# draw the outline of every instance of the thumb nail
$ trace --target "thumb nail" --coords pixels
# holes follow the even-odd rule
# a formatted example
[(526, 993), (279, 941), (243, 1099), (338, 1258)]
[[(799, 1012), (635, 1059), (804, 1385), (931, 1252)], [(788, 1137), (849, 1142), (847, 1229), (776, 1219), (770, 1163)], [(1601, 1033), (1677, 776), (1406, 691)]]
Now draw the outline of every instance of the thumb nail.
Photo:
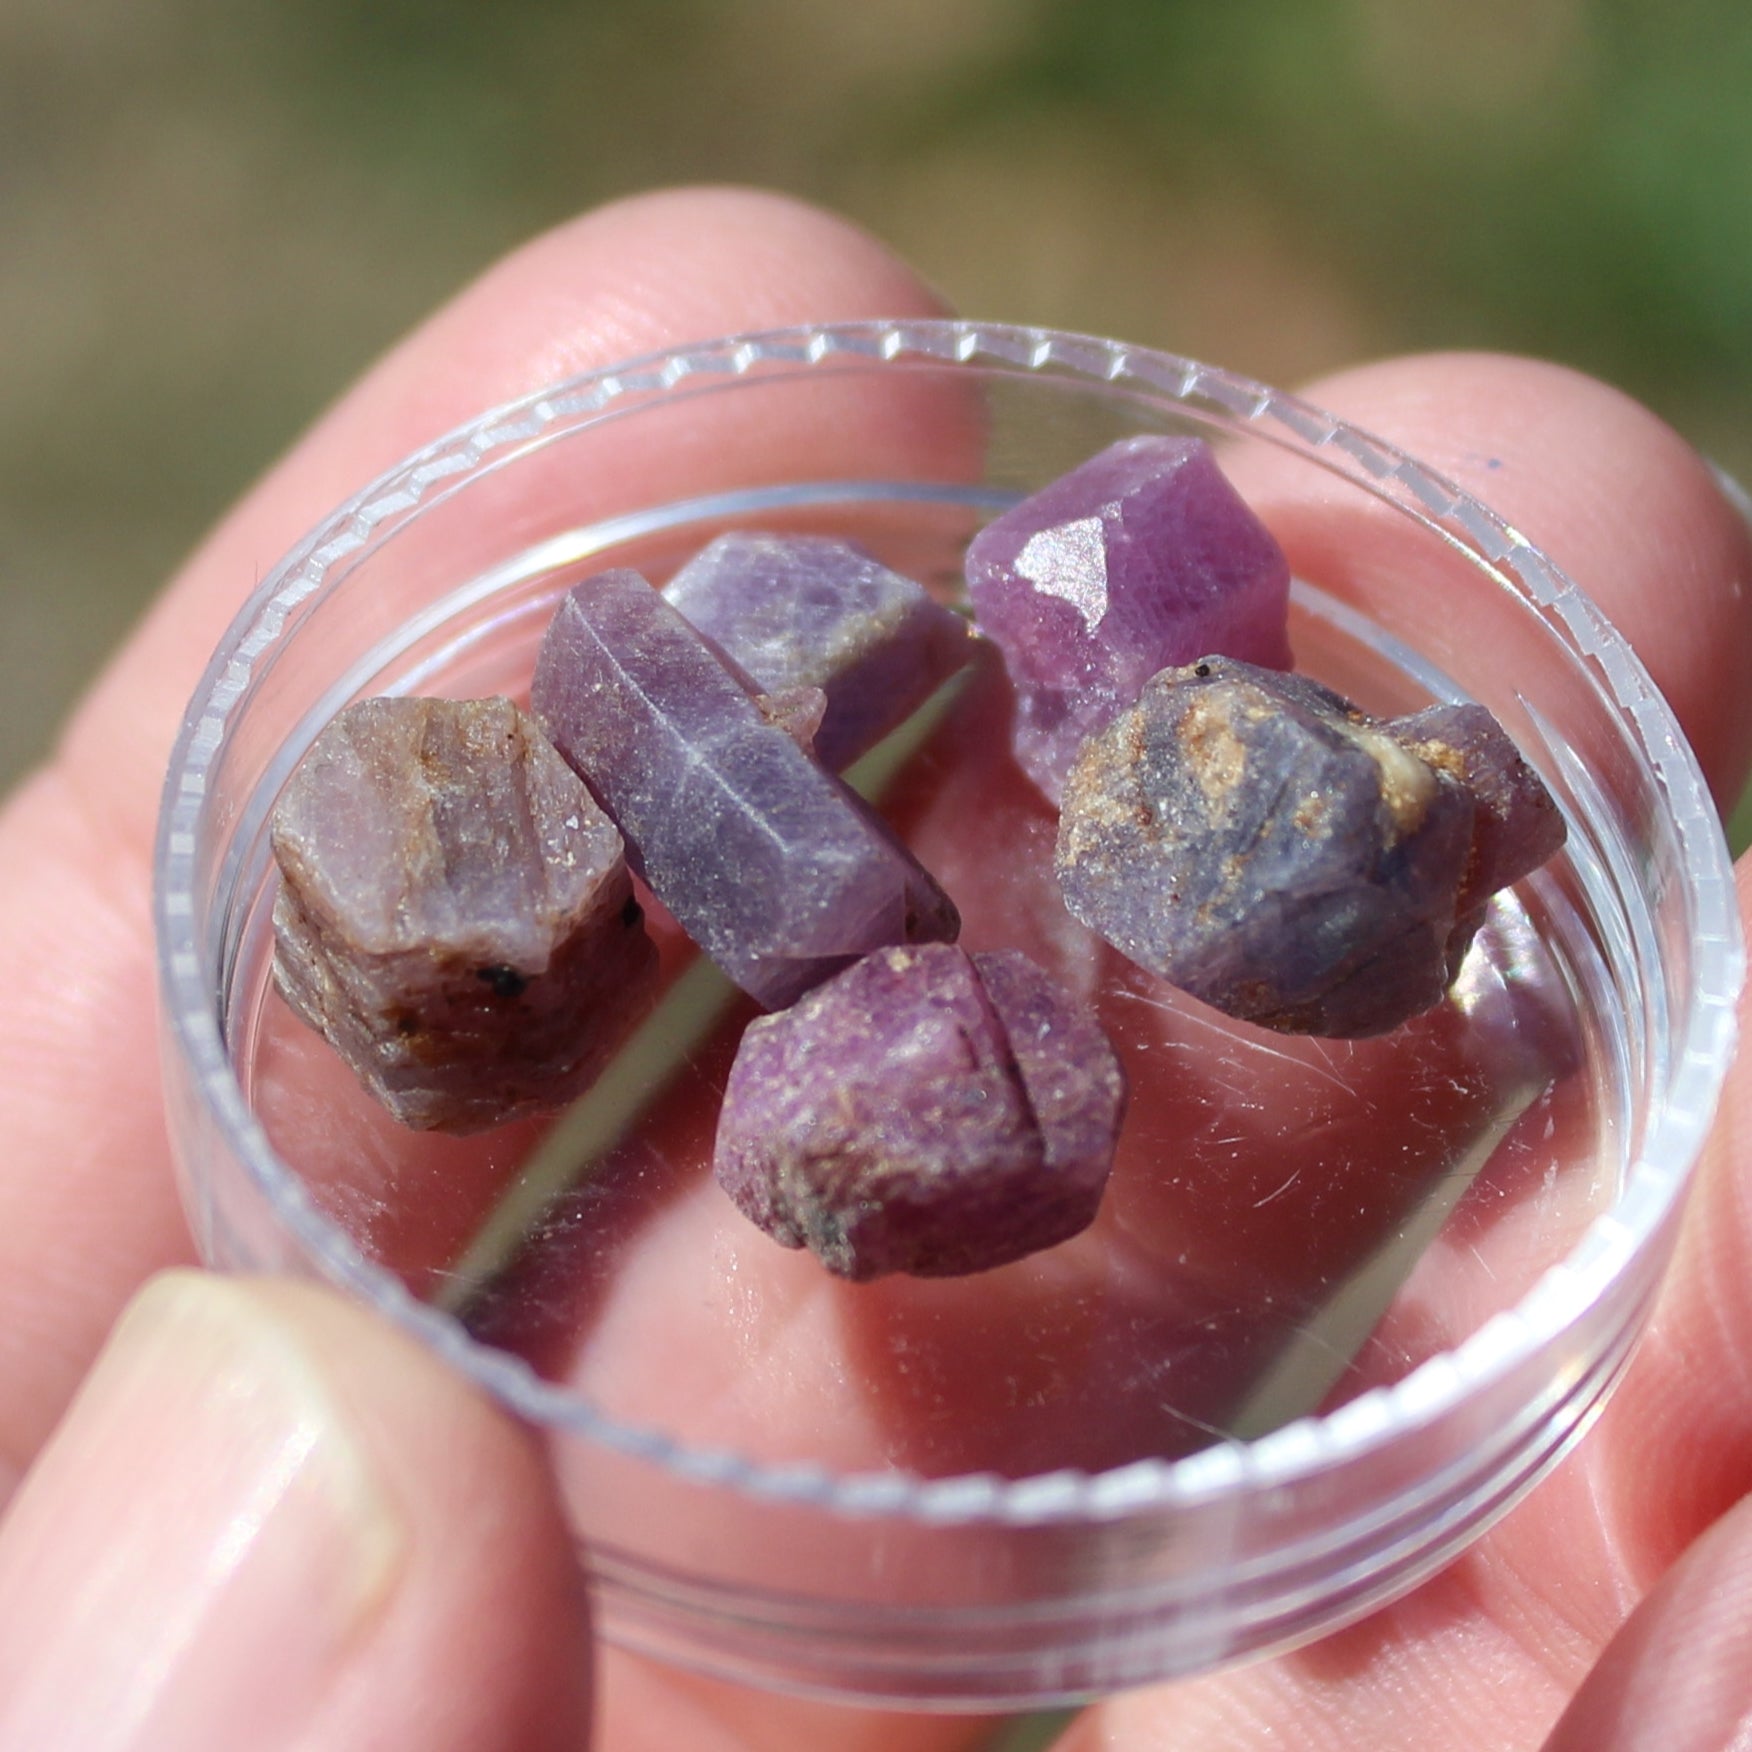
[(129, 1308), (0, 1526), (0, 1752), (53, 1747), (69, 1752), (173, 1746), (193, 1752), (288, 1746), (320, 1707), (342, 1663), (369, 1633), (392, 1593), (409, 1540), (406, 1517), (296, 1329), (246, 1283), (188, 1271), (154, 1279)]

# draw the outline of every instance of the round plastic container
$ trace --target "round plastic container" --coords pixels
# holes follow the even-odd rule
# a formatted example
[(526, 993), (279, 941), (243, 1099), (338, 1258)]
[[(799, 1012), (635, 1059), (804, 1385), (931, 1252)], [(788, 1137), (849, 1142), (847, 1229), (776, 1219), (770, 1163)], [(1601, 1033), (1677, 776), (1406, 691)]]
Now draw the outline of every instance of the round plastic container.
[[(324, 1276), (418, 1336), (546, 1437), (608, 1636), (641, 1650), (751, 1682), (944, 1709), (1036, 1705), (1191, 1672), (1319, 1635), (1412, 1586), (1480, 1534), (1578, 1438), (1620, 1372), (1651, 1304), (1729, 1053), (1742, 960), (1723, 838), (1690, 753), (1636, 659), (1583, 595), (1487, 508), (1396, 450), (1293, 398), (1200, 364), (1099, 339), (954, 322), (825, 327), (715, 341), (591, 374), (489, 414), (403, 463), (323, 522), (260, 586), (211, 660), (171, 762), (156, 867), (171, 1117), (193, 1229), (215, 1265)], [(1099, 947), (1063, 913), (1050, 874), (1052, 814), (1008, 761), (1001, 686), (976, 675), (861, 775), (964, 911), (968, 947), (1021, 946), (1096, 1007), (1129, 1069), (1134, 1100), (1108, 1199), (1089, 1233), (1014, 1266), (960, 1280), (842, 1283), (747, 1226), (709, 1177), (713, 1106), (745, 1010), (702, 964), (680, 968), (655, 1018), (573, 1112), (460, 1140), (402, 1131), (272, 992), (268, 818), (293, 765), (340, 706), (371, 693), (522, 694), (557, 595), (594, 568), (635, 564), (657, 583), (725, 527), (844, 534), (953, 598), (967, 537), (994, 513), (1124, 434), (1199, 433), (1292, 558), (1297, 664), (1382, 714), (1468, 696), (1490, 706), (1560, 799), (1571, 834), (1561, 855), (1499, 899), (1447, 1003), (1382, 1039), (1354, 1043), (1274, 1037), (1210, 1013)]]

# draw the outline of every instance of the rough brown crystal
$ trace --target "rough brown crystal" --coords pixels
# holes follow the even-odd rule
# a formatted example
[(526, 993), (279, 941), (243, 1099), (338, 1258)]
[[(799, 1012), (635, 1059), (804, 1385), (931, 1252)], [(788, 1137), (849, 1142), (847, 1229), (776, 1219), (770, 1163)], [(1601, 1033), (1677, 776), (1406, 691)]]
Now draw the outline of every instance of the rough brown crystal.
[(1479, 707), (1442, 707), (1402, 720), (1376, 720), (1314, 681), (1216, 657), (1153, 677), (1136, 704), (1086, 744), (1067, 781), (1057, 849), (1059, 881), (1069, 910), (1137, 963), (1228, 1014), (1278, 1030), (1347, 1037), (1381, 1034), (1442, 1000), (1494, 890), (1534, 869), (1563, 842), (1563, 821), (1545, 790), (1489, 714)]
[(471, 1131), (564, 1101), (588, 1084), (654, 995), (657, 959), (631, 888), (620, 835), (529, 718), (506, 700), (383, 699), (358, 701), (323, 730), (290, 780), (273, 817), (272, 845), (283, 879), (274, 910), (276, 985), (296, 1012), (327, 1038), (368, 1089), (410, 1127)]
[(810, 1248), (834, 1274), (859, 1281), (896, 1271), (923, 1276), (960, 1275), (999, 1266), (1069, 1238), (1093, 1220), (1110, 1169), (1125, 1100), (1125, 1080), (1112, 1047), (1095, 1020), (1017, 950), (970, 955), (948, 944), (878, 950), (781, 1013), (750, 1024), (727, 1083), (715, 1148), (714, 1173), (744, 1214), (785, 1246)]

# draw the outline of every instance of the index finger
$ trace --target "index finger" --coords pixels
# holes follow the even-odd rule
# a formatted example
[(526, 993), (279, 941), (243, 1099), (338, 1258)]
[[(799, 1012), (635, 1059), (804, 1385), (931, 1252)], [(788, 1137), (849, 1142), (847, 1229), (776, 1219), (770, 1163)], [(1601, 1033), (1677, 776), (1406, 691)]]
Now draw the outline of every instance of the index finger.
[(0, 1498), (35, 1451), (127, 1294), (151, 1271), (189, 1255), (174, 1191), (154, 1052), (155, 984), (148, 904), (148, 854), (162, 773), (181, 711), (217, 638), (256, 581), (321, 513), (410, 450), (480, 410), (564, 374), (682, 340), (812, 318), (933, 313), (934, 297), (878, 244), (849, 226), (789, 200), (747, 192), (684, 191), (619, 203), (545, 236), (499, 265), (393, 352), (253, 491), (198, 552), (93, 690), (48, 767), (27, 783), (0, 817), (0, 961), (11, 973), (0, 1018), (0, 1132), (7, 1140), (0, 1208)]

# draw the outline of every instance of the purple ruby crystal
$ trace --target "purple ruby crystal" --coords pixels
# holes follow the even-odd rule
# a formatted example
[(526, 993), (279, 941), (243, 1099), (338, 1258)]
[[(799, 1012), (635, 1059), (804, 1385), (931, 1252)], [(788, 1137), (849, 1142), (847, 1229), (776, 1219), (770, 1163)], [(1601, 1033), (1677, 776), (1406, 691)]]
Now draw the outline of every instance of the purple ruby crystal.
[(623, 832), (636, 870), (704, 952), (764, 1007), (780, 1007), (875, 947), (954, 938), (960, 921), (948, 897), (869, 807), (800, 748), (757, 704), (750, 679), (740, 675), (636, 572), (623, 569), (595, 575), (566, 594), (540, 649), (532, 692), (534, 710), (547, 733)]
[(1125, 1100), (1124, 1074), (1100, 1026), (1018, 951), (970, 955), (948, 944), (878, 950), (783, 1012), (750, 1024), (727, 1082), (715, 1149), (715, 1175), (744, 1214), (785, 1246), (811, 1248), (836, 1275), (860, 1281), (898, 1270), (922, 1276), (960, 1275), (1004, 1264), (1078, 1234), (1094, 1217), (1108, 1176)]
[(384, 699), (358, 701), (325, 728), (296, 770), (272, 818), (272, 845), (284, 880), (274, 910), (276, 984), (294, 1010), (326, 1037), (379, 1100), (408, 1126), (468, 1132), (567, 1100), (589, 1082), (655, 993), (656, 955), (633, 896), (620, 836), (529, 718), (505, 700)]
[(890, 570), (850, 543), (824, 537), (733, 532), (718, 537), (671, 579), (662, 592), (671, 604), (769, 693), (816, 686), (827, 694), (826, 712), (815, 736), (814, 753), (830, 771), (843, 770), (914, 711), (940, 683), (970, 660), (972, 647), (968, 625), (912, 580)]
[(1405, 720), (1378, 721), (1309, 679), (1215, 658), (1153, 678), (1135, 705), (1086, 745), (1066, 784), (1056, 865), (1069, 910), (1136, 962), (1230, 1015), (1282, 1031), (1351, 1037), (1383, 1033), (1441, 1000), (1481, 919), (1490, 892), (1539, 865), (1563, 840), (1562, 819), (1534, 775), (1483, 708), (1440, 708)]
[(1133, 703), (1152, 674), (1214, 652), (1274, 668), (1288, 668), (1288, 564), (1274, 537), (1233, 490), (1203, 440), (1145, 435), (1120, 441), (1010, 509), (975, 537), (967, 551), (966, 574), (977, 623), (1002, 649), (1016, 693), (1015, 749), (1019, 762), (1052, 801), (1059, 802), (1066, 774), (1082, 742)]
[(1455, 780), (1472, 795), (1476, 808), (1471, 854), (1456, 904), (1463, 920), (1479, 913), (1492, 894), (1545, 861), (1563, 845), (1566, 835), (1563, 819), (1549, 792), (1489, 711), (1478, 704), (1447, 704), (1387, 722), (1388, 733), (1427, 763)]

